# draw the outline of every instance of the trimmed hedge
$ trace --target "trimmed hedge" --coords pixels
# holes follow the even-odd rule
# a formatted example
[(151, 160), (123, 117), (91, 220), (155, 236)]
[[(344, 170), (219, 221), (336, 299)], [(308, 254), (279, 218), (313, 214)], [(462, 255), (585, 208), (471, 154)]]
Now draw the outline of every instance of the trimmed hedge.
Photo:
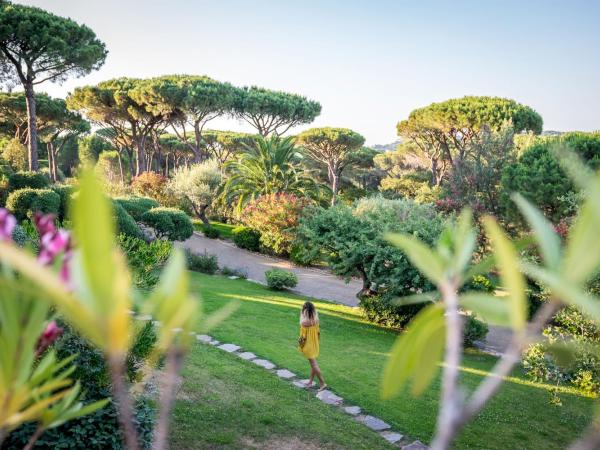
[(187, 265), (188, 269), (194, 271), (208, 274), (212, 275), (216, 273), (218, 269), (218, 259), (216, 255), (207, 253), (206, 251), (202, 254), (196, 254), (187, 249), (186, 251)]
[(67, 185), (53, 185), (50, 189), (60, 196), (60, 205), (58, 213), (58, 218), (61, 222), (68, 217), (69, 208), (71, 197), (75, 190), (73, 186)]
[(131, 216), (123, 207), (119, 202), (113, 201), (114, 209), (114, 215), (116, 223), (117, 232), (124, 235), (129, 236), (135, 237), (140, 239), (144, 238), (139, 227), (135, 221)]
[(13, 191), (9, 195), (6, 202), (7, 209), (12, 212), (19, 222), (31, 216), (33, 213), (38, 211), (47, 214), (49, 213), (58, 215), (60, 208), (61, 200), (60, 195), (49, 189), (38, 189), (26, 188)]
[(165, 237), (169, 240), (174, 241), (182, 241), (187, 239), (192, 236), (194, 230), (191, 220), (183, 211), (174, 208), (158, 207), (149, 210), (142, 215), (142, 222), (147, 225), (155, 229), (155, 230), (160, 237)]
[(259, 251), (260, 247), (260, 239), (261, 235), (260, 232), (245, 226), (238, 226), (232, 230), (232, 235), (234, 243), (239, 247), (245, 249), (252, 251)]
[(268, 287), (275, 290), (283, 290), (287, 288), (292, 288), (296, 286), (298, 282), (297, 276), (292, 272), (279, 269), (273, 269), (265, 272), (265, 276), (267, 283)]
[(141, 221), (143, 214), (151, 209), (156, 208), (160, 206), (158, 202), (152, 198), (146, 197), (133, 197), (123, 197), (115, 198), (115, 201), (121, 205), (136, 221)]
[(19, 171), (9, 176), (8, 181), (8, 191), (11, 192), (21, 189), (27, 188), (38, 189), (42, 189), (46, 188), (50, 185), (50, 181), (47, 176), (39, 172)]

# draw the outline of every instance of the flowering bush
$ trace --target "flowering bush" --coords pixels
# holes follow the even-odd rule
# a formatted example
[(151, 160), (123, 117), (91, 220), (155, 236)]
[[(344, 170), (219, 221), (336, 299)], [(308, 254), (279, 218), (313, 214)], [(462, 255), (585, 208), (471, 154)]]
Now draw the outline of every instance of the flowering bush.
[(168, 181), (165, 176), (152, 172), (145, 172), (132, 179), (131, 187), (136, 195), (153, 198), (160, 203), (163, 203), (166, 197), (165, 189)]
[(243, 212), (242, 219), (244, 224), (260, 233), (260, 242), (263, 247), (279, 255), (286, 255), (290, 253), (296, 235), (296, 231), (302, 211), (311, 201), (291, 194), (279, 193), (262, 196), (254, 201), (250, 202)]

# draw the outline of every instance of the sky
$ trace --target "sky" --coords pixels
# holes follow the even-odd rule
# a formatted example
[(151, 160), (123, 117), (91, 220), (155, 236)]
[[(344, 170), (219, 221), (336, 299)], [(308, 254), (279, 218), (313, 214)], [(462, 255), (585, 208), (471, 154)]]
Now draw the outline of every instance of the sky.
[[(82, 78), (69, 80), (61, 85), (45, 83), (37, 88), (62, 98), (75, 87), (122, 76), (143, 77), (180, 73), (205, 75), (240, 86), (251, 85), (297, 93), (321, 102), (322, 113), (312, 124), (292, 129), (293, 133), (315, 126), (349, 127), (365, 136), (367, 144), (385, 144), (396, 140), (396, 124), (416, 108), (447, 99), (469, 95), (483, 95), (507, 97), (532, 107), (543, 116), (545, 130), (600, 130), (600, 26), (600, 0), (476, 0), (435, 1), (431, 0), (313, 0), (292, 1), (240, 0), (14, 0), (19, 3), (37, 6), (88, 25), (107, 46), (109, 53), (103, 68)], [(234, 119), (218, 119), (208, 124), (210, 128), (251, 131), (250, 127)]]

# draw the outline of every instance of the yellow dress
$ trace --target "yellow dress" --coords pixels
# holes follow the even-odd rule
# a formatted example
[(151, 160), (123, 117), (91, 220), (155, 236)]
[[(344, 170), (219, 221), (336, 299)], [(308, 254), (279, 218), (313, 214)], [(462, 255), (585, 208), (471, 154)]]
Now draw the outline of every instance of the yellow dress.
[(308, 359), (313, 359), (319, 356), (320, 345), (319, 347), (320, 334), (319, 323), (311, 326), (300, 326), (300, 336), (305, 338), (305, 342), (303, 346), (298, 348), (304, 355)]

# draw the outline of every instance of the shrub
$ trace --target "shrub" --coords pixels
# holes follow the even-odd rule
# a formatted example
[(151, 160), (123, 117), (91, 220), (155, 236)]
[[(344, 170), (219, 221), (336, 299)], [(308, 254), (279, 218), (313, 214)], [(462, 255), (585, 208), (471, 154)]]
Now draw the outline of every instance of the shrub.
[(134, 237), (123, 235), (118, 235), (117, 242), (127, 258), (129, 266), (133, 272), (134, 282), (138, 288), (144, 289), (148, 289), (155, 285), (158, 281), (158, 271), (167, 261), (171, 253), (173, 246), (171, 242), (167, 241), (158, 240), (148, 243), (141, 239)]
[(186, 250), (186, 254), (188, 266), (188, 269), (194, 271), (208, 274), (213, 275), (218, 271), (218, 260), (216, 255), (206, 253), (205, 251), (204, 254), (196, 254), (190, 251), (191, 250)]
[(19, 170), (23, 171), (28, 169), (28, 152), (27, 147), (20, 142), (16, 137), (7, 142), (3, 149), (2, 154), (3, 159), (15, 170)]
[(236, 277), (244, 279), (248, 278), (247, 270), (244, 268), (231, 268), (227, 266), (223, 266), (221, 269), (221, 274), (225, 276), (232, 277)]
[(135, 221), (119, 203), (113, 201), (114, 215), (116, 223), (116, 227), (118, 234), (123, 234), (127, 236), (131, 236), (137, 238), (143, 238), (142, 233), (139, 227)]
[(238, 226), (232, 230), (233, 241), (238, 247), (252, 251), (259, 251), (260, 247), (260, 232), (244, 226)]
[(417, 313), (424, 307), (420, 304), (400, 306), (394, 303), (393, 299), (389, 296), (367, 295), (360, 296), (359, 305), (364, 317), (369, 321), (389, 328), (400, 329), (404, 328)]
[(187, 215), (179, 209), (160, 207), (151, 209), (142, 215), (142, 222), (155, 229), (159, 236), (166, 238), (172, 241), (182, 241), (188, 239), (193, 233), (193, 226), (191, 221)]
[(60, 208), (60, 195), (49, 189), (39, 189), (25, 188), (11, 192), (8, 197), (6, 203), (7, 209), (11, 211), (20, 222), (33, 214), (36, 211), (58, 215)]
[(203, 224), (202, 225), (202, 231), (205, 236), (206, 237), (210, 239), (216, 239), (220, 237), (220, 233), (218, 229), (209, 225)]
[(146, 197), (119, 197), (114, 200), (121, 205), (136, 221), (141, 221), (142, 215), (146, 212), (153, 208), (159, 207), (159, 203), (152, 198)]
[(10, 192), (21, 189), (27, 188), (38, 189), (42, 189), (47, 188), (50, 184), (49, 179), (44, 175), (37, 172), (33, 172), (21, 171), (13, 174), (9, 176), (8, 185), (8, 191)]
[(268, 287), (275, 290), (283, 290), (287, 288), (292, 288), (296, 286), (298, 282), (298, 279), (295, 273), (279, 269), (273, 269), (265, 272), (265, 276), (267, 283)]
[(249, 203), (242, 214), (244, 224), (260, 233), (260, 242), (263, 247), (278, 255), (287, 255), (291, 251), (296, 235), (296, 229), (298, 225), (301, 213), (309, 202), (307, 199), (288, 194), (280, 193), (263, 196)]
[(464, 328), (463, 343), (465, 347), (473, 347), (475, 342), (484, 340), (489, 330), (487, 324), (470, 315), (466, 315), (464, 318)]
[(302, 266), (309, 266), (313, 264), (318, 258), (313, 254), (303, 245), (299, 243), (295, 243), (292, 249), (289, 256), (291, 261), (295, 264)]
[(145, 172), (132, 179), (131, 186), (135, 194), (144, 197), (149, 197), (154, 199), (160, 203), (162, 203), (166, 196), (165, 191), (167, 182), (167, 178), (154, 172)]
[(27, 233), (24, 228), (20, 225), (16, 225), (12, 233), (12, 238), (14, 242), (14, 243), (20, 247), (25, 247), (29, 241), (29, 238)]
[(60, 198), (60, 205), (58, 213), (58, 218), (61, 222), (67, 219), (69, 210), (68, 210), (72, 195), (74, 191), (74, 187), (69, 185), (52, 185), (51, 190), (58, 194)]

